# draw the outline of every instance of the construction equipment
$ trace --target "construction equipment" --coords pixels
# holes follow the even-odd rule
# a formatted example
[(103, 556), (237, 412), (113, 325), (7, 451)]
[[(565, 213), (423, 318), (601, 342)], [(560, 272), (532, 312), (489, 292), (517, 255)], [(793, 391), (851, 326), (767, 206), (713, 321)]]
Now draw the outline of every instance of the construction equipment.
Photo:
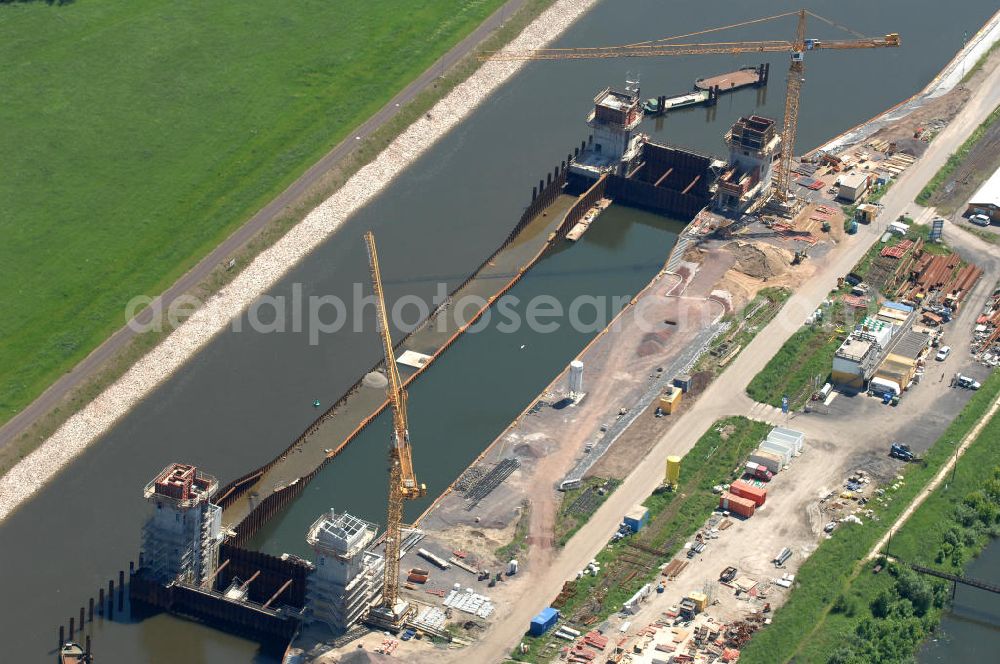
[[(781, 204), (790, 202), (791, 167), (797, 128), (800, 95), (804, 72), (804, 51), (827, 49), (853, 49), (897, 47), (901, 44), (898, 33), (890, 33), (881, 38), (866, 37), (807, 10), (800, 10), (676, 36), (618, 46), (539, 49), (522, 51), (507, 50), (494, 53), (489, 56), (501, 60), (553, 60), (595, 58), (650, 57), (704, 54), (732, 54), (778, 52), (791, 54), (787, 85), (781, 156), (774, 182), (774, 195)], [(742, 41), (707, 43), (670, 43), (680, 39), (784, 18), (797, 15), (798, 20), (796, 34), (793, 40)], [(859, 37), (851, 40), (824, 40), (805, 38), (807, 15)]]
[(377, 307), (378, 325), (385, 358), (386, 375), (388, 379), (387, 392), (393, 415), (393, 427), (389, 449), (389, 491), (385, 541), (385, 561), (382, 603), (370, 610), (368, 620), (378, 626), (399, 629), (410, 613), (408, 605), (399, 601), (399, 565), (404, 501), (418, 499), (426, 494), (426, 486), (417, 482), (413, 466), (407, 419), (406, 395), (398, 369), (390, 331), (374, 236), (370, 231), (364, 237), (367, 246), (371, 276)]

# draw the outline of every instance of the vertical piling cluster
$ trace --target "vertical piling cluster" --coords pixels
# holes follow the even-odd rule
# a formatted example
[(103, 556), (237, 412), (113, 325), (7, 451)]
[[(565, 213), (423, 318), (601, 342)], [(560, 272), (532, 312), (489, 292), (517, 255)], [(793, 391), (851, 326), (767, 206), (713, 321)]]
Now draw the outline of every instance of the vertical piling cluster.
[[(61, 662), (60, 652), (65, 644), (69, 642), (76, 642), (79, 636), (83, 636), (85, 640), (84, 652), (85, 656), (84, 662), (90, 662), (92, 658), (91, 634), (84, 634), (87, 625), (95, 623), (95, 607), (98, 620), (102, 621), (106, 617), (110, 620), (114, 619), (116, 598), (115, 597), (115, 580), (109, 578), (106, 598), (104, 586), (98, 589), (97, 601), (92, 595), (85, 606), (80, 606), (78, 615), (70, 615), (68, 622), (68, 634), (66, 625), (58, 625), (58, 645), (56, 649), (56, 663)], [(118, 580), (117, 611), (122, 614), (125, 610), (125, 570), (118, 570)], [(129, 561), (129, 578), (131, 579), (135, 569), (134, 561)]]

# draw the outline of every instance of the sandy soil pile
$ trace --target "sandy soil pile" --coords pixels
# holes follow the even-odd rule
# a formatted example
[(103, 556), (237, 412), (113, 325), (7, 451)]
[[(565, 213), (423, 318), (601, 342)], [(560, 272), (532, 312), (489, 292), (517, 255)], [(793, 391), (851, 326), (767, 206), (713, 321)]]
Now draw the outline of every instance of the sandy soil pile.
[(782, 275), (789, 269), (794, 256), (791, 252), (766, 243), (735, 241), (725, 246), (725, 249), (734, 254), (736, 258), (735, 269), (742, 273), (755, 278), (762, 279)]

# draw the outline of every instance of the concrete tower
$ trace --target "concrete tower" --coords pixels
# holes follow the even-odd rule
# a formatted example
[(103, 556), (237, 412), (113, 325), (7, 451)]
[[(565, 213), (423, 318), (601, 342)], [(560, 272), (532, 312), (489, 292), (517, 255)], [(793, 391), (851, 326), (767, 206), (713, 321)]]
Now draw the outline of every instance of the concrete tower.
[(594, 98), (594, 108), (587, 118), (587, 123), (592, 131), (592, 136), (585, 148), (573, 161), (569, 172), (595, 181), (602, 173), (624, 174), (625, 166), (639, 154), (644, 137), (635, 131), (643, 117), (637, 84), (629, 82), (625, 92), (614, 91), (610, 87), (603, 90)]
[(754, 115), (749, 117), (741, 117), (726, 135), (726, 142), (730, 149), (729, 163), (719, 180), (714, 207), (720, 211), (735, 214), (742, 214), (764, 202), (770, 192), (774, 163), (780, 156), (781, 137), (777, 131), (775, 120)]
[(314, 550), (316, 568), (307, 581), (307, 604), (313, 619), (323, 622), (336, 631), (345, 630), (363, 618), (369, 607), (381, 599), (382, 581), (384, 570), (384, 557), (366, 549), (376, 537), (376, 526), (346, 513), (338, 514), (332, 509), (314, 522), (308, 530), (306, 541)]
[(214, 573), (218, 565), (219, 546), (222, 540), (221, 524), (222, 508), (210, 502), (218, 487), (217, 479), (188, 464), (172, 463), (165, 468), (144, 489), (144, 497), (153, 507), (153, 513), (143, 526), (142, 539), (142, 564), (156, 580), (165, 583), (177, 580), (196, 585), (202, 583)]
[(568, 378), (568, 387), (571, 395), (583, 395), (583, 374), (584, 366), (583, 361), (575, 360), (570, 363)]

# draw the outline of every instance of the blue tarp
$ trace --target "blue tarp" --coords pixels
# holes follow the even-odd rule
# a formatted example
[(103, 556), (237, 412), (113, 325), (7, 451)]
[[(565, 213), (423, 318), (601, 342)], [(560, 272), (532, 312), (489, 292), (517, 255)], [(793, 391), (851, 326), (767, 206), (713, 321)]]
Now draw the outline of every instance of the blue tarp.
[(891, 301), (887, 301), (883, 303), (884, 307), (904, 312), (909, 313), (913, 311), (913, 307), (900, 303)]

